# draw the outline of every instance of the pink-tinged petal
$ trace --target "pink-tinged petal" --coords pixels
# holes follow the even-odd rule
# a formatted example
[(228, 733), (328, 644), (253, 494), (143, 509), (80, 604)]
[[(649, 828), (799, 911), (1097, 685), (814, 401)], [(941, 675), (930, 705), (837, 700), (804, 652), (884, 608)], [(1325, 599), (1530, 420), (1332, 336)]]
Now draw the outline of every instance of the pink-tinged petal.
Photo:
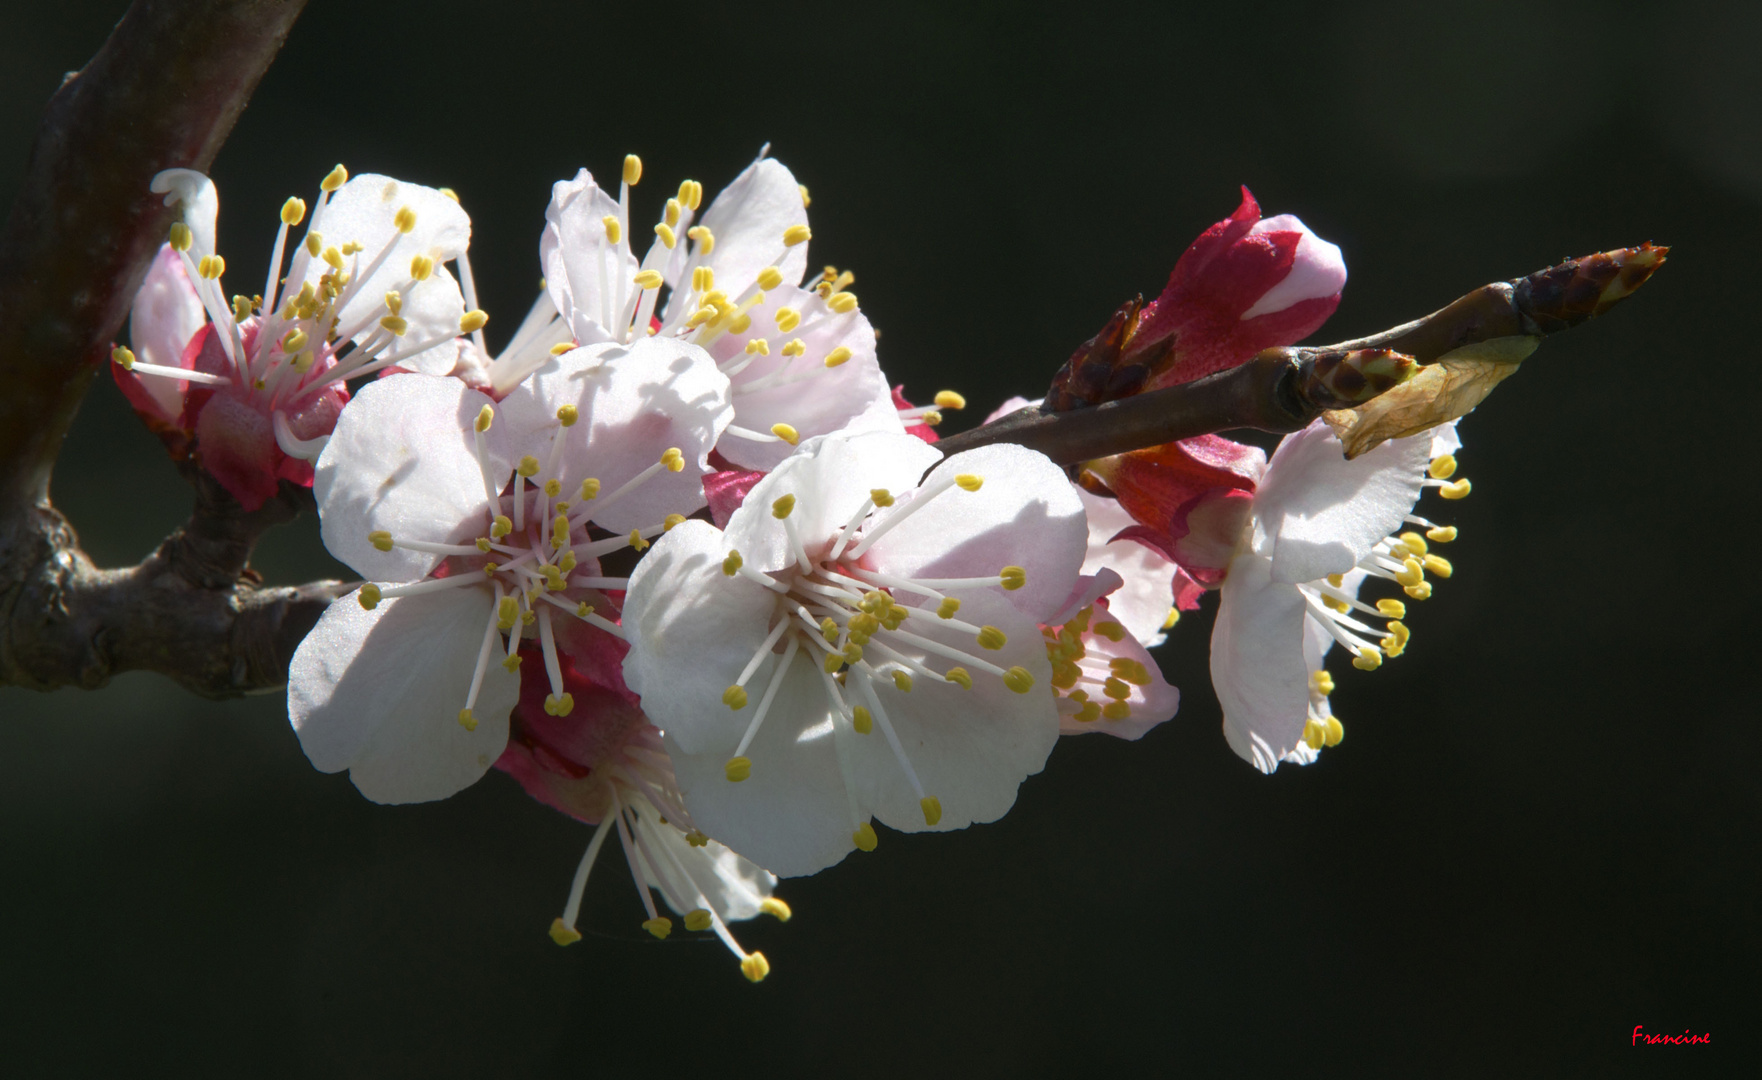
[(573, 697), (574, 707), (567, 717), (547, 714), (543, 704), (552, 691), (538, 650), (522, 649), (521, 688), (507, 747), (495, 767), (513, 776), (534, 799), (588, 823), (597, 823), (608, 808), (606, 777), (599, 773), (649, 723), (633, 697), (586, 677), (564, 658), (560, 658), (564, 689)]
[[(206, 321), (206, 314), (177, 252), (165, 243), (157, 253), (134, 300), (130, 315), (130, 343), (140, 362), (167, 367), (182, 367), (185, 348)], [(172, 426), (178, 421), (189, 383), (168, 378), (136, 376), (115, 367), (116, 380), (138, 412), (151, 421)]]
[[(1038, 625), (995, 595), (978, 594), (963, 602), (962, 617), (1003, 629), (1008, 641), (1002, 650), (986, 653), (986, 658), (1002, 667), (1020, 666), (1030, 673), (1034, 685), (1028, 694), (1014, 693), (996, 676), (973, 672), (972, 689), (919, 677), (907, 693), (888, 680), (877, 681), (875, 691), (924, 790), (939, 801), (943, 812), (937, 825), (927, 826), (916, 790), (909, 781), (879, 725), (869, 735), (847, 735), (842, 741), (850, 747), (849, 771), (858, 806), (869, 807), (880, 822), (904, 832), (949, 831), (999, 819), (1013, 806), (1017, 790), (1026, 777), (1040, 772), (1058, 736), (1057, 709), (1050, 687), (1051, 671)], [(946, 628), (930, 617), (913, 631), (958, 648), (972, 649), (971, 637)], [(951, 662), (930, 656), (929, 667), (943, 671)], [(845, 694), (852, 705), (866, 701), (853, 687)], [(905, 647), (898, 650), (915, 659), (925, 659), (924, 652)]]
[[(317, 464), (314, 491), (319, 507), (323, 540), (332, 554), (372, 581), (412, 581), (424, 577), (442, 556), (399, 548), (380, 552), (369, 539), (369, 533), (383, 530), (398, 538), (433, 543), (462, 543), (487, 533), (492, 513), (474, 444), (474, 422), (490, 398), (454, 379), (408, 374), (378, 380), (365, 385), (342, 413)], [(493, 488), (499, 492), (513, 471), (506, 438), (506, 424), (496, 422), (482, 435)]]
[[(939, 437), (931, 426), (920, 422), (903, 427), (905, 433), (926, 443), (934, 443), (939, 441)], [(903, 390), (903, 383), (891, 388), (891, 396), (893, 407), (898, 411), (908, 410), (916, 407), (906, 397)]]
[(1253, 196), (1244, 188), (1238, 210), (1203, 233), (1180, 258), (1161, 296), (1143, 309), (1122, 348), (1118, 366), (1148, 366), (1147, 390), (1188, 381), (1244, 362), (1263, 349), (1292, 343), (1317, 330), (1337, 306), (1346, 271), (1337, 248), (1318, 238), (1295, 218), (1285, 214), (1262, 222)]
[(216, 187), (208, 177), (198, 171), (174, 167), (157, 173), (150, 182), (150, 191), (165, 196), (164, 205), (176, 208), (183, 222), (192, 232), (192, 255), (196, 257), (215, 253), (218, 209), (218, 195)]
[(262, 402), (258, 396), (234, 387), (226, 387), (211, 396), (199, 415), (195, 429), (201, 464), (248, 511), (256, 510), (277, 493), (279, 468), (285, 457), (276, 441), (272, 421), (261, 409)]
[(1251, 553), (1236, 557), (1224, 582), (1213, 633), (1210, 663), (1213, 683), (1224, 715), (1224, 733), (1232, 750), (1264, 772), (1270, 774), (1300, 740), (1307, 719), (1309, 670), (1305, 662), (1305, 604), (1297, 587), (1272, 581), (1270, 560)]
[(1388, 441), (1348, 462), (1340, 442), (1325, 423), (1319, 420), (1302, 431), (1286, 437), (1275, 452), (1253, 501), (1256, 550), (1272, 559), (1272, 580), (1289, 584), (1306, 582), (1349, 570), (1381, 540), (1397, 531), (1419, 496), (1433, 440), (1431, 433)]
[(726, 544), (740, 553), (748, 566), (765, 571), (780, 570), (793, 561), (786, 524), (773, 515), (773, 504), (785, 495), (796, 497), (790, 520), (810, 555), (821, 554), (869, 498), (872, 489), (883, 489), (898, 498), (916, 487), (919, 477), (940, 459), (937, 453), (923, 443), (904, 435), (874, 433), (856, 436), (821, 437), (804, 442), (799, 450), (752, 488), (742, 506), (731, 515), (726, 532)]
[(1078, 496), (1084, 507), (1088, 524), (1087, 549), (1082, 569), (1085, 574), (1094, 574), (1103, 569), (1113, 570), (1123, 581), (1119, 588), (1108, 595), (1110, 612), (1137, 640), (1152, 648), (1164, 639), (1163, 627), (1174, 602), (1174, 581), (1179, 569), (1171, 560), (1150, 546), (1128, 539), (1115, 540), (1121, 532), (1135, 527), (1135, 522), (1116, 501), (1078, 489)]
[(1081, 611), (1114, 594), (1124, 584), (1121, 576), (1112, 569), (1102, 567), (1092, 574), (1083, 574), (1079, 576), (1069, 598), (1057, 611), (1046, 619), (1046, 625), (1061, 624), (1077, 616)]
[(708, 474), (704, 479), (704, 488), (713, 523), (719, 528), (725, 528), (732, 514), (744, 501), (751, 489), (766, 475), (761, 471), (733, 468), (725, 468)]
[(617, 320), (611, 308), (616, 302), (618, 283), (631, 281), (639, 265), (624, 243), (614, 245), (608, 240), (604, 219), (622, 215), (616, 198), (601, 189), (587, 170), (581, 169), (573, 180), (555, 182), (540, 246), (541, 267), (552, 301), (580, 345), (608, 341), (614, 336), (606, 323)]
[(834, 733), (833, 720), (821, 675), (811, 659), (798, 657), (783, 678), (768, 718), (744, 753), (754, 763), (749, 778), (736, 784), (726, 778), (725, 765), (737, 747), (755, 704), (735, 714), (715, 700), (703, 708), (719, 710), (725, 718), (687, 750), (675, 727), (662, 726), (683, 801), (698, 828), (782, 877), (812, 874), (842, 860), (854, 847), (850, 805)]
[[(724, 690), (734, 683), (766, 637), (775, 595), (762, 585), (743, 576), (727, 576), (722, 569), (727, 547), (720, 532), (704, 522), (688, 520), (658, 538), (633, 572), (625, 600), (622, 625), (633, 646), (624, 661), (624, 681), (642, 698), (645, 711), (685, 752), (698, 753), (724, 739), (729, 726), (744, 730), (745, 719), (720, 703)], [(773, 661), (769, 655), (754, 679), (761, 687)]]
[[(925, 477), (921, 491), (967, 473), (983, 480), (976, 492), (953, 486), (908, 512), (902, 504), (886, 514), (904, 514), (902, 521), (877, 541), (868, 553), (876, 570), (917, 578), (961, 578), (997, 575), (1007, 565), (1025, 569), (1025, 585), (1003, 595), (1036, 624), (1058, 610), (1072, 593), (1083, 560), (1087, 531), (1083, 508), (1065, 474), (1044, 455), (1013, 444), (993, 444), (947, 458)], [(951, 591), (964, 597), (969, 590), (958, 588)]]
[[(713, 268), (716, 288), (738, 298), (767, 266), (778, 266), (786, 285), (799, 285), (806, 271), (808, 242), (785, 248), (783, 234), (792, 227), (807, 224), (807, 215), (798, 182), (787, 168), (772, 158), (758, 158), (715, 197), (700, 219), (703, 226), (710, 229), (716, 241), (711, 255), (698, 263)], [(667, 321), (674, 315), (671, 304), (686, 302), (687, 290), (678, 290), (669, 302)]]
[[(1110, 705), (1115, 699), (1104, 692), (1110, 677), (1127, 685), (1130, 694), (1121, 700), (1128, 710), (1127, 715), (1116, 718), (1103, 713), (1091, 721), (1078, 720), (1083, 704), (1068, 697), (1059, 698), (1060, 734), (1067, 735), (1099, 732), (1134, 741), (1176, 714), (1180, 699), (1179, 691), (1163, 679), (1158, 664), (1136, 637), (1128, 632), (1115, 641), (1094, 631), (1093, 627), (1118, 618), (1105, 599), (1097, 604), (1090, 621), (1091, 629), (1081, 637), (1086, 655), (1077, 663), (1086, 678), (1080, 685), (1095, 704)], [(1118, 659), (1137, 665), (1128, 674), (1146, 676), (1143, 681), (1118, 677), (1114, 663)]]
[(1005, 401), (985, 418), (984, 423), (990, 423), (1021, 410), (1037, 404), (1038, 403), (1018, 395), (1010, 398)]
[(1214, 434), (1131, 452), (1088, 464), (1138, 526), (1119, 531), (1112, 540), (1134, 540), (1150, 546), (1194, 574), (1224, 570), (1247, 521), (1248, 500), (1267, 467), (1264, 452)]
[(560, 477), (565, 489), (576, 489), (585, 478), (598, 479), (604, 497), (658, 462), (668, 449), (679, 449), (686, 464), (682, 471), (661, 470), (599, 511), (586, 502), (594, 523), (616, 534), (656, 525), (671, 513), (689, 514), (706, 504), (701, 479), (709, 470), (708, 455), (733, 414), (726, 380), (703, 349), (675, 339), (652, 337), (627, 346), (608, 342), (576, 349), (550, 360), (515, 388), (503, 400), (515, 446), (544, 460), (562, 405), (576, 405), (580, 420), (566, 431)]
[[(221, 342), (220, 333), (211, 322), (201, 327), (186, 345), (178, 365), (186, 369), (229, 378), (235, 377), (236, 371)], [(178, 420), (178, 426), (193, 431), (203, 408), (217, 389), (206, 385), (179, 384), (188, 387), (183, 394), (183, 411)]]
[(289, 715), (304, 751), (317, 769), (328, 773), (348, 769), (358, 790), (379, 803), (410, 803), (444, 798), (474, 783), (502, 753), (508, 737), (509, 714), (519, 694), (519, 678), (492, 661), (487, 666), (473, 712), (478, 724), (469, 732), (457, 720), (468, 694), (493, 600), (487, 587), (471, 586), (381, 601), (373, 611), (363, 610), (353, 596), (334, 602), (296, 652), (289, 674)]

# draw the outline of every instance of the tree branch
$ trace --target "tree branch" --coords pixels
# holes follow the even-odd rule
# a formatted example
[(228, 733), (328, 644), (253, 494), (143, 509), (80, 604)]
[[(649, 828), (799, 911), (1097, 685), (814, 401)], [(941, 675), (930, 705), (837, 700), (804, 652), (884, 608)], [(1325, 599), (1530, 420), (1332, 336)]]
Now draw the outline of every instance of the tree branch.
[(293, 589), (262, 589), (244, 565), (262, 530), (299, 512), (287, 492), (254, 516), (200, 481), (193, 519), (139, 567), (99, 571), (79, 548), (74, 532), (48, 502), (49, 477), (58, 448), (118, 329), (172, 216), (147, 187), (154, 173), (173, 166), (207, 170), (306, 0), (137, 0), (87, 67), (67, 79), (50, 101), (20, 191), (0, 240), (0, 375), (8, 389), (0, 404), (0, 681), (44, 689), (63, 684), (100, 685), (113, 671), (140, 668), (164, 671), (201, 694), (220, 695), (277, 687), (285, 677), (285, 659), (336, 586), (326, 582)]
[(1575, 326), (1607, 310), (1644, 283), (1662, 260), (1662, 250), (1646, 245), (1567, 261), (1519, 279), (1482, 286), (1429, 316), (1371, 336), (1322, 347), (1269, 348), (1240, 366), (1189, 382), (1062, 413), (1033, 406), (969, 431), (944, 438), (937, 445), (946, 455), (997, 442), (1013, 442), (1041, 451), (1060, 464), (1071, 465), (1132, 450), (1227, 430), (1247, 428), (1277, 433), (1300, 431), (1326, 410), (1363, 403), (1398, 384), (1399, 377), (1379, 380), (1374, 373), (1430, 365), (1460, 350), (1508, 339), (1531, 341)]

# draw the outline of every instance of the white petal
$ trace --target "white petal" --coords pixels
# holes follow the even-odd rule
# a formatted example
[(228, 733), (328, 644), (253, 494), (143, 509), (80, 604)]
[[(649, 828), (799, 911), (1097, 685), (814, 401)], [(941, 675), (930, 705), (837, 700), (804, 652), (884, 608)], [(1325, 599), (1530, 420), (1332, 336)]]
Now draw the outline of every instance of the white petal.
[(468, 732), (457, 721), (467, 695), (493, 601), (486, 585), (467, 587), (382, 601), (374, 611), (364, 610), (352, 595), (333, 603), (298, 649), (289, 670), (289, 715), (304, 750), (316, 768), (329, 773), (348, 769), (357, 788), (377, 803), (410, 803), (445, 798), (477, 781), (506, 747), (509, 714), (518, 697), (519, 679), (491, 660), (474, 707), (477, 729)]
[[(689, 843), (678, 827), (658, 822), (659, 814), (645, 801), (637, 802), (638, 827), (653, 851), (667, 861), (667, 881), (688, 886), (694, 895), (677, 897), (650, 873), (649, 884), (660, 889), (673, 911), (682, 915), (699, 906), (699, 898), (726, 923), (749, 919), (761, 913), (763, 900), (771, 896), (778, 878), (713, 839), (700, 848)], [(683, 869), (689, 881), (678, 883), (678, 869)]]
[(459, 350), (458, 340), (459, 322), (465, 311), (464, 302), (457, 282), (445, 268), (437, 266), (429, 279), (403, 291), (400, 314), (408, 323), (407, 332), (381, 355), (389, 355), (428, 341), (440, 340), (437, 345), (399, 361), (397, 367), (433, 375), (449, 375), (458, 359)]
[(1275, 231), (1295, 231), (1301, 233), (1292, 267), (1286, 277), (1266, 293), (1240, 317), (1244, 320), (1284, 310), (1304, 300), (1330, 297), (1340, 293), (1347, 279), (1346, 265), (1339, 247), (1318, 237), (1295, 215), (1280, 215), (1257, 222), (1248, 235), (1262, 234)]
[(1087, 528), (1082, 506), (1063, 471), (1042, 454), (1013, 444), (996, 444), (957, 454), (938, 465), (923, 481), (926, 488), (947, 475), (974, 474), (984, 481), (977, 492), (952, 487), (911, 513), (871, 548), (877, 570), (915, 577), (976, 577), (998, 574), (1005, 565), (1022, 566), (1026, 572), (1026, 586), (1003, 595), (1037, 622), (1060, 609), (1071, 593), (1084, 557)]
[[(707, 523), (690, 519), (658, 538), (632, 573), (623, 611), (623, 624), (630, 648), (622, 666), (628, 686), (642, 697), (644, 710), (682, 752), (697, 752), (725, 741), (728, 725), (744, 728), (744, 720), (720, 701), (767, 635), (774, 602), (772, 591), (746, 577), (724, 575), (722, 565), (727, 549), (720, 532)], [(772, 662), (768, 657), (751, 684), (762, 688)]]
[[(361, 277), (349, 284), (351, 297), (339, 314), (339, 325), (349, 327), (383, 306), (385, 292), (395, 290), (414, 296), (430, 288), (436, 295), (418, 302), (417, 313), (427, 320), (430, 333), (434, 332), (434, 314), (459, 296), (457, 287), (438, 265), (456, 258), (469, 246), (470, 221), (460, 205), (437, 190), (376, 174), (363, 174), (348, 181), (331, 197), (318, 224), (325, 246), (340, 248), (351, 241), (363, 245), (359, 252), (349, 258)], [(417, 254), (432, 258), (437, 267), (435, 278), (411, 288), (410, 263)], [(416, 215), (415, 227), (407, 234), (400, 233), (394, 221), (399, 211), (407, 207)], [(321, 260), (309, 260), (305, 280), (315, 283), (330, 267)], [(460, 299), (447, 322), (456, 333), (458, 317), (464, 312)], [(390, 253), (371, 274), (366, 273), (394, 239)]]
[(1214, 687), (1224, 714), (1223, 729), (1232, 750), (1264, 772), (1271, 773), (1302, 736), (1308, 708), (1308, 669), (1304, 660), (1305, 606), (1297, 587), (1272, 581), (1270, 560), (1248, 552), (1233, 559), (1223, 586), (1212, 638), (1210, 665)]
[[(940, 626), (933, 615), (908, 617), (904, 629), (974, 652), (1002, 667), (1022, 666), (1032, 674), (1034, 685), (1026, 695), (1009, 690), (997, 676), (973, 670), (971, 690), (919, 676), (909, 692), (901, 692), (890, 680), (877, 683), (876, 692), (926, 793), (939, 799), (943, 812), (937, 826), (926, 825), (916, 789), (912, 787), (878, 725), (869, 735), (849, 734), (852, 780), (859, 802), (884, 823), (902, 831), (947, 831), (998, 819), (1013, 806), (1017, 789), (1025, 778), (1040, 771), (1058, 736), (1058, 717), (1043, 637), (1036, 624), (999, 598), (979, 593), (963, 605), (961, 617), (996, 626), (1007, 634), (1006, 647), (996, 652), (977, 649), (970, 637)], [(952, 666), (950, 661), (931, 656), (928, 666), (939, 671)], [(900, 648), (915, 659), (925, 659), (924, 652)], [(848, 694), (853, 705), (864, 700), (853, 691)], [(889, 641), (885, 632), (875, 640)]]
[(161, 171), (150, 181), (150, 191), (165, 195), (165, 206), (181, 205), (180, 211), (184, 224), (190, 228), (193, 235), (192, 257), (216, 253), (216, 227), (218, 211), (218, 196), (216, 187), (205, 175), (191, 169), (175, 168)]
[[(807, 267), (807, 242), (785, 249), (782, 236), (791, 226), (807, 224), (807, 215), (797, 181), (786, 167), (773, 159), (761, 158), (753, 163), (716, 196), (701, 218), (701, 224), (710, 229), (716, 241), (711, 256), (700, 263), (714, 269), (716, 288), (735, 298), (756, 281), (759, 272), (769, 266), (778, 265), (785, 284), (799, 285)], [(685, 290), (674, 293), (683, 304)], [(673, 315), (670, 298), (668, 317)]]
[(664, 469), (593, 516), (592, 521), (616, 534), (660, 524), (669, 513), (689, 514), (705, 504), (701, 478), (709, 471), (708, 455), (733, 414), (727, 380), (704, 351), (689, 343), (659, 337), (640, 339), (628, 346), (607, 342), (577, 349), (548, 361), (504, 398), (515, 448), (546, 461), (560, 406), (571, 403), (579, 409), (580, 420), (566, 431), (562, 465), (564, 488), (575, 489), (585, 477), (599, 479), (604, 496), (656, 463), (668, 449), (680, 449), (686, 467), (678, 474)]
[(875, 489), (884, 489), (896, 496), (915, 487), (922, 473), (940, 458), (936, 451), (922, 441), (903, 434), (872, 433), (855, 436), (832, 436), (809, 440), (754, 487), (729, 520), (726, 532), (727, 544), (740, 552), (747, 565), (764, 570), (778, 570), (792, 561), (785, 527), (772, 513), (772, 505), (781, 496), (794, 495), (796, 502), (790, 518), (811, 555), (816, 555), (839, 533)]
[(1340, 443), (1323, 421), (1284, 438), (1273, 457), (1253, 501), (1258, 551), (1271, 556), (1273, 580), (1286, 583), (1306, 582), (1349, 570), (1380, 541), (1398, 529), (1419, 496), (1431, 442), (1430, 433), (1390, 441), (1351, 461), (1346, 460)]
[[(854, 849), (851, 812), (837, 752), (829, 705), (821, 676), (811, 658), (798, 656), (783, 680), (770, 711), (745, 755), (754, 763), (749, 778), (737, 783), (728, 781), (724, 770), (757, 706), (758, 695), (738, 714), (715, 701), (707, 707), (721, 712), (715, 732), (696, 751), (687, 753), (668, 729), (666, 739), (684, 802), (699, 828), (783, 877), (811, 874), (837, 862)], [(763, 675), (754, 682), (764, 687)]]
[(618, 321), (616, 313), (609, 310), (616, 301), (618, 281), (631, 281), (638, 269), (636, 258), (628, 253), (626, 243), (614, 245), (608, 241), (603, 218), (620, 216), (618, 201), (598, 186), (588, 171), (581, 169), (573, 180), (556, 182), (546, 216), (547, 226), (541, 238), (540, 259), (548, 290), (555, 305), (581, 345), (609, 340), (614, 336), (604, 320)]
[(1088, 537), (1082, 572), (1090, 575), (1103, 568), (1114, 570), (1123, 580), (1122, 586), (1108, 596), (1110, 613), (1145, 647), (1156, 647), (1165, 637), (1163, 626), (1173, 605), (1174, 564), (1148, 546), (1130, 540), (1112, 541), (1112, 537), (1138, 523), (1115, 500), (1094, 495), (1079, 488), (1077, 493), (1087, 515)]
[[(184, 348), (206, 321), (204, 309), (188, 276), (179, 254), (166, 243), (157, 253), (134, 300), (130, 315), (130, 340), (134, 351), (143, 363), (180, 368)], [(142, 386), (168, 415), (175, 418), (181, 410), (183, 402), (178, 380), (150, 377), (139, 380)]]
[[(367, 537), (371, 531), (386, 530), (394, 537), (433, 543), (458, 543), (486, 533), (492, 513), (473, 443), (473, 423), (490, 398), (455, 379), (406, 374), (376, 380), (364, 386), (344, 409), (316, 467), (314, 493), (319, 507), (322, 537), (329, 551), (369, 580), (410, 581), (423, 577), (440, 561), (440, 556), (395, 548), (387, 553), (375, 549)], [(513, 469), (499, 422), (484, 434), (486, 455), (498, 493)]]

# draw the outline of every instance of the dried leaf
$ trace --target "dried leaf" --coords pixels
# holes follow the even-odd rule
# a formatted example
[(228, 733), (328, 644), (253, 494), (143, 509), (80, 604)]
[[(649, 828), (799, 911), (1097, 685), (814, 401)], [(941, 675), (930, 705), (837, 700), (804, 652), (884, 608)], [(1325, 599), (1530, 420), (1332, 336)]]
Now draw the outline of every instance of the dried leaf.
[(1356, 408), (1328, 411), (1321, 414), (1342, 442), (1348, 459), (1355, 458), (1387, 440), (1415, 434), (1468, 413), (1487, 397), (1500, 382), (1516, 372), (1521, 362), (1539, 345), (1539, 337), (1521, 335), (1498, 338), (1454, 350), (1401, 384)]

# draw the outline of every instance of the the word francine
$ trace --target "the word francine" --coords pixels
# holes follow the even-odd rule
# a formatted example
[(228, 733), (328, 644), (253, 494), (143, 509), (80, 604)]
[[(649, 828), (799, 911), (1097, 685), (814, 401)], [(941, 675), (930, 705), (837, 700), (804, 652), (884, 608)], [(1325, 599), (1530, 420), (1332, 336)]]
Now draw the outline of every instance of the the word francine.
[(1642, 1042), (1649, 1045), (1662, 1044), (1710, 1044), (1710, 1033), (1695, 1035), (1686, 1030), (1682, 1036), (1662, 1034), (1650, 1034), (1642, 1032), (1643, 1025), (1635, 1025), (1632, 1036), (1632, 1045), (1638, 1045)]

